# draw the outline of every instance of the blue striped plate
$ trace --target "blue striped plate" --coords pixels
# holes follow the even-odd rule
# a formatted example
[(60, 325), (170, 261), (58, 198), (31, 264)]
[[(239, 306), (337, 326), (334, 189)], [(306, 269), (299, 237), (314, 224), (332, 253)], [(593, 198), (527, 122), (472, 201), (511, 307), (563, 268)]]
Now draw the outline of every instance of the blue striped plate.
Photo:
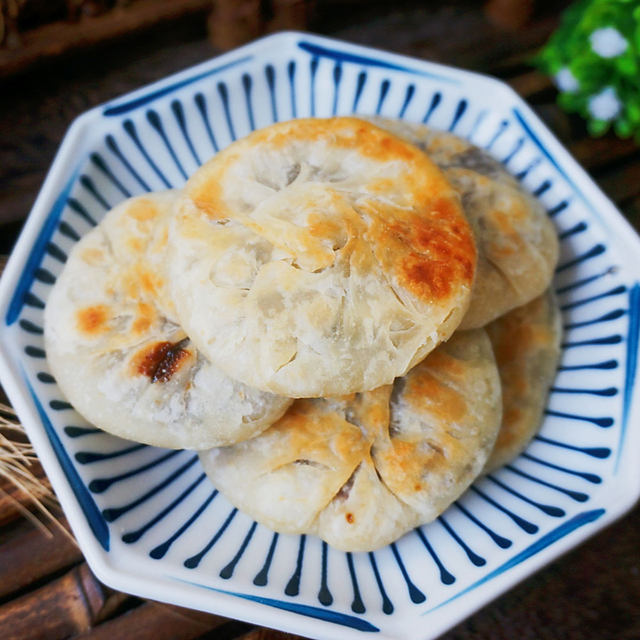
[[(636, 376), (640, 327), (640, 242), (624, 219), (515, 92), (493, 78), (305, 34), (282, 33), (258, 41), (87, 112), (73, 123), (58, 153), (0, 284), (0, 360), (2, 381), (41, 458), (91, 568), (108, 585), (141, 596), (213, 612), (312, 637), (343, 639), (368, 636), (424, 640), (438, 635), (500, 593), (624, 513), (640, 495), (640, 401)], [(294, 117), (353, 113), (397, 117), (452, 131), (487, 149), (540, 198), (558, 229), (562, 248), (555, 284), (564, 315), (563, 354), (540, 433), (519, 460), (480, 481), (435, 522), (374, 553), (340, 553), (313, 537), (274, 534), (232, 507), (207, 480), (194, 452), (162, 450), (121, 440), (93, 429), (69, 406), (48, 370), (42, 340), (43, 306), (73, 244), (114, 205), (128, 196), (179, 185), (207, 158), (252, 129)]]

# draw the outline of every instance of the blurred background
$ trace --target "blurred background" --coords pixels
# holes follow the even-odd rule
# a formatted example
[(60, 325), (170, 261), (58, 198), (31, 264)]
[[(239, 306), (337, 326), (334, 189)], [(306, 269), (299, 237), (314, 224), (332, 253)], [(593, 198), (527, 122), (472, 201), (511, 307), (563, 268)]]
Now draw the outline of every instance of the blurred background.
[[(577, 117), (569, 117), (555, 106), (557, 93), (550, 78), (535, 70), (530, 60), (556, 29), (567, 0), (454, 0), (450, 2), (421, 0), (99, 0), (0, 0), (0, 253), (7, 253), (34, 199), (58, 145), (71, 120), (86, 109), (269, 32), (285, 29), (306, 30), (494, 75), (508, 82), (533, 105), (555, 132), (637, 225), (640, 206), (640, 156), (637, 145), (629, 140), (619, 141), (612, 133), (597, 141), (597, 153), (591, 153), (584, 123)], [(624, 172), (611, 174), (623, 160), (626, 164)]]

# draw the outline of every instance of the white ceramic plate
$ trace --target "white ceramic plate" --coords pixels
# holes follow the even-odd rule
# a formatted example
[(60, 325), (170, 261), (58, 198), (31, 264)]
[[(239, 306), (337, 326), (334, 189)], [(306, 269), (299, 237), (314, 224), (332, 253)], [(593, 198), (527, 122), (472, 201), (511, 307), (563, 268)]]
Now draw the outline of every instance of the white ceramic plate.
[[(640, 407), (637, 378), (640, 319), (640, 243), (633, 230), (521, 99), (501, 82), (472, 73), (304, 34), (286, 33), (265, 38), (87, 112), (71, 125), (5, 272), (0, 289), (0, 358), (2, 382), (41, 458), (91, 568), (104, 583), (132, 594), (213, 612), (313, 637), (342, 639), (369, 637), (424, 640), (438, 635), (500, 593), (630, 509), (640, 493)], [(379, 552), (351, 554), (335, 551), (314, 537), (276, 535), (235, 510), (208, 482), (194, 453), (166, 451), (126, 442), (93, 429), (68, 405), (48, 371), (42, 340), (43, 305), (72, 245), (114, 205), (129, 195), (181, 185), (198, 165), (232, 140), (278, 119), (351, 113), (376, 114), (424, 122), (460, 135), (487, 149), (541, 199), (558, 228), (563, 249), (554, 284), (564, 313), (565, 334), (562, 359), (539, 436), (519, 460), (477, 483), (436, 522), (420, 528)]]

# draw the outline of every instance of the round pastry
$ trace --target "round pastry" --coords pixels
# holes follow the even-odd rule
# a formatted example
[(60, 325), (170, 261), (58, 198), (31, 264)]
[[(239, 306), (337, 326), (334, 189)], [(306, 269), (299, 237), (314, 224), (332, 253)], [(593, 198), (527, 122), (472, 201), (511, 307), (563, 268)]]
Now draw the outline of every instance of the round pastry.
[(461, 196), (464, 210), (473, 229), (478, 253), (477, 271), (470, 306), (459, 328), (466, 329), (483, 326), (512, 309), (528, 302), (543, 293), (550, 283), (558, 257), (558, 245), (557, 234), (542, 205), (517, 182), (500, 163), (483, 150), (450, 133), (437, 131), (423, 125), (374, 117), (375, 123), (404, 138), (423, 149), (443, 171), (446, 177)]
[(553, 292), (549, 289), (545, 294), (495, 320), (486, 329), (491, 341), (498, 366), (502, 388), (503, 415), (502, 424), (493, 450), (484, 471), (491, 472), (515, 458), (524, 450), (539, 428), (542, 420), (549, 388), (555, 376), (560, 355), (561, 327), (561, 314)]
[(459, 197), (438, 169), (419, 149), (367, 122), (352, 118), (294, 120), (273, 125), (255, 132), (226, 148), (191, 176), (171, 230), (170, 282), (182, 325), (205, 355), (233, 377), (255, 387), (293, 397), (337, 395), (373, 389), (403, 374), (455, 330), (466, 310), (475, 271), (475, 249), (472, 233), (462, 211)]
[(177, 322), (174, 305), (168, 295), (165, 270), (169, 220), (178, 192), (168, 191), (129, 199), (111, 210), (100, 224), (75, 245), (48, 299), (45, 311), (45, 344), (49, 366), (60, 388), (76, 410), (97, 427), (124, 438), (162, 447), (199, 449), (232, 443), (259, 433), (280, 417), (290, 403), (289, 399), (255, 390), (230, 379), (198, 352)]
[(199, 453), (205, 470), (214, 484), (234, 505), (258, 521), (279, 532), (316, 534), (333, 546), (348, 551), (373, 550), (393, 541), (411, 529), (434, 519), (462, 493), (482, 469), (493, 446), (501, 418), (500, 383), (490, 343), (484, 329), (456, 333), (402, 378), (375, 390), (337, 398), (296, 400), (282, 418), (260, 436), (244, 442)]

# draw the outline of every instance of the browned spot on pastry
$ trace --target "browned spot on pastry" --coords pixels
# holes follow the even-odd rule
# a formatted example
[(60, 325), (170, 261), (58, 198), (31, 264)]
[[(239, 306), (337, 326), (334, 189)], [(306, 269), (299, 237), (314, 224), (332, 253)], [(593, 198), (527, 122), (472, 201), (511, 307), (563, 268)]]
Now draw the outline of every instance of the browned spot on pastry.
[(142, 253), (145, 248), (145, 244), (141, 238), (132, 236), (127, 239), (127, 246), (130, 251), (134, 253)]
[(104, 260), (105, 256), (103, 251), (99, 249), (93, 248), (87, 248), (82, 251), (81, 256), (82, 260), (88, 264), (92, 266), (97, 266)]
[(136, 300), (141, 298), (145, 299), (149, 296), (155, 297), (161, 292), (164, 286), (164, 282), (160, 276), (152, 271), (142, 262), (136, 262), (123, 271), (123, 273), (119, 290), (124, 292), (127, 297), (132, 300)]
[(357, 133), (358, 146), (362, 149), (364, 155), (376, 160), (384, 162), (394, 161), (400, 159), (407, 162), (414, 161), (421, 159), (419, 154), (421, 153), (417, 148), (394, 136), (385, 133), (378, 129), (373, 127), (361, 126)]
[(467, 367), (463, 361), (452, 356), (443, 349), (439, 349), (430, 353), (428, 363), (430, 369), (445, 372), (447, 376), (453, 379), (458, 379), (462, 380), (465, 376), (467, 372)]
[(445, 469), (458, 466), (459, 460), (468, 455), (463, 443), (456, 439), (443, 434), (441, 438), (447, 442), (437, 449), (423, 443), (421, 439), (403, 440), (396, 438), (385, 446), (376, 451), (375, 456), (377, 467), (389, 489), (396, 493), (405, 493), (413, 488), (415, 492), (424, 491), (428, 486), (428, 475), (442, 473)]
[(457, 210), (451, 200), (439, 199), (436, 204), (436, 210), (431, 212), (430, 217), (418, 218), (412, 226), (410, 231), (412, 244), (421, 252), (410, 253), (403, 263), (403, 272), (405, 283), (415, 294), (435, 299), (446, 297), (451, 293), (452, 287), (464, 282), (471, 284), (474, 274), (476, 255), (475, 245), (468, 225), (455, 214)]
[(476, 261), (476, 251), (471, 229), (461, 213), (457, 201), (452, 198), (439, 198), (431, 205), (430, 210), (412, 214), (400, 219), (379, 216), (372, 222), (369, 234), (382, 264), (388, 269), (396, 272), (401, 285), (418, 298), (432, 302), (446, 299), (463, 285), (470, 287), (473, 281)]
[(389, 178), (379, 178), (372, 181), (369, 185), (369, 190), (374, 193), (387, 193), (393, 189), (394, 181)]
[(277, 150), (288, 147), (292, 144), (292, 140), (302, 140), (311, 142), (321, 140), (332, 147), (356, 148), (364, 155), (379, 161), (389, 161), (394, 160), (413, 161), (422, 159), (421, 153), (417, 148), (401, 139), (373, 125), (354, 118), (343, 117), (328, 119), (300, 119), (287, 123), (257, 131), (251, 134), (252, 143), (265, 146)]
[(158, 215), (158, 211), (153, 201), (143, 198), (132, 201), (128, 208), (127, 213), (129, 216), (141, 222), (145, 222), (154, 218)]
[(516, 396), (513, 400), (509, 399), (504, 404), (506, 409), (503, 415), (502, 427), (499, 432), (496, 445), (503, 448), (511, 446), (522, 438), (527, 426), (527, 419), (530, 413), (516, 406), (509, 406), (508, 402), (514, 402), (520, 399)]
[(401, 487), (403, 491), (419, 483), (424, 471), (436, 469), (439, 462), (432, 454), (428, 458), (419, 449), (415, 442), (408, 442), (395, 439), (389, 446), (380, 449), (376, 454), (376, 461), (379, 471), (392, 491), (397, 487)]
[(190, 339), (186, 338), (176, 343), (172, 343), (167, 341), (155, 343), (144, 348), (134, 356), (134, 366), (136, 373), (147, 376), (152, 383), (161, 382), (168, 382), (171, 378), (180, 368), (184, 362), (189, 357), (190, 352), (183, 348)]
[(452, 280), (449, 265), (443, 262), (427, 261), (418, 258), (406, 260), (404, 267), (404, 273), (409, 289), (416, 293), (425, 293), (427, 298), (436, 299), (448, 297), (451, 291), (452, 285)]
[(456, 390), (445, 385), (426, 368), (422, 368), (417, 370), (407, 382), (404, 395), (405, 402), (417, 409), (437, 416), (448, 422), (457, 422), (463, 419), (467, 411), (467, 404), (463, 395)]
[(157, 244), (156, 251), (160, 251), (168, 245), (168, 226), (165, 225), (162, 230), (162, 232), (156, 243)]
[(537, 349), (550, 348), (554, 340), (554, 331), (547, 325), (545, 315), (545, 297), (541, 296), (525, 306), (520, 307), (501, 317), (492, 330), (492, 342), (496, 359), (500, 368), (512, 366), (514, 372), (521, 371), (529, 353)]
[(107, 322), (109, 314), (109, 308), (105, 305), (94, 305), (96, 306), (87, 307), (76, 312), (77, 327), (81, 333), (95, 335), (108, 329)]
[(307, 229), (309, 234), (315, 238), (321, 238), (331, 241), (333, 250), (337, 250), (343, 247), (346, 243), (348, 238), (353, 233), (348, 233), (347, 225), (342, 221), (325, 216), (320, 215), (313, 213), (307, 217)]
[(143, 291), (152, 295), (156, 295), (163, 287), (162, 279), (157, 275), (144, 268), (139, 268), (139, 274), (140, 284)]
[(272, 460), (273, 467), (281, 466), (303, 458), (332, 469), (353, 470), (369, 448), (368, 441), (357, 426), (352, 425), (344, 419), (344, 413), (327, 410), (322, 400), (308, 399), (298, 399), (280, 419), (270, 427), (270, 433), (278, 433), (287, 444), (281, 455)]
[(346, 521), (350, 524), (352, 524), (353, 523), (355, 519), (353, 514), (349, 512), (345, 516)]
[(139, 302), (137, 306), (137, 314), (132, 326), (132, 332), (135, 334), (142, 334), (149, 330), (156, 318), (156, 314), (152, 306), (146, 303)]
[(196, 176), (190, 193), (191, 197), (198, 208), (202, 209), (212, 219), (219, 219), (227, 217), (225, 213), (221, 211), (218, 204), (222, 197), (222, 193), (220, 185), (217, 179), (210, 179), (205, 173), (203, 179)]

